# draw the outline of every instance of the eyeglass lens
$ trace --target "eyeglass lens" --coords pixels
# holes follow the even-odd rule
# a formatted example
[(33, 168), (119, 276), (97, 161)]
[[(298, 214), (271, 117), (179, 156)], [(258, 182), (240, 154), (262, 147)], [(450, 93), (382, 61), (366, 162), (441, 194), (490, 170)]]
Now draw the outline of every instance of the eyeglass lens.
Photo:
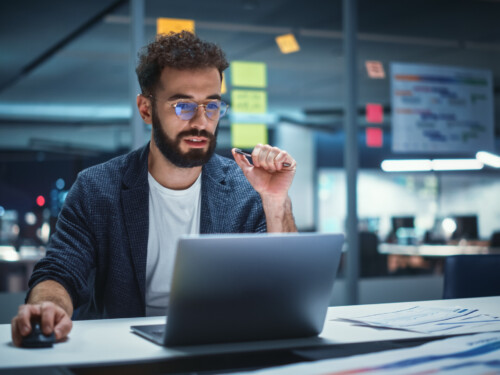
[[(195, 102), (179, 102), (175, 104), (175, 112), (178, 117), (183, 120), (189, 120), (193, 118), (197, 111), (199, 105)], [(210, 119), (215, 119), (224, 116), (227, 110), (227, 105), (225, 102), (214, 101), (204, 104), (200, 104), (204, 107), (206, 115)]]

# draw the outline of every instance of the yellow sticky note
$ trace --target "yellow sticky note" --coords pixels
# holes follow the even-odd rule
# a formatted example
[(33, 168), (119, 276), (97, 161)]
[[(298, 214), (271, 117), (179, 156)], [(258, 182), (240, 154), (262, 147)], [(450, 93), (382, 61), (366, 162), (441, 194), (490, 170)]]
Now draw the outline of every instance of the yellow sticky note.
[(268, 137), (267, 126), (264, 124), (236, 124), (231, 124), (231, 141), (232, 147), (242, 148), (247, 149), (252, 149), (258, 144), (268, 144)]
[(171, 32), (177, 33), (185, 30), (190, 32), (194, 34), (195, 32), (195, 20), (184, 19), (164, 18), (157, 18), (157, 34), (167, 34)]
[(265, 63), (257, 62), (233, 61), (230, 68), (231, 72), (231, 82), (232, 86), (238, 86), (260, 88), (265, 88), (267, 85), (267, 68)]
[(300, 50), (300, 47), (294, 35), (295, 34), (289, 33), (291, 34), (280, 35), (282, 36), (277, 36), (275, 39), (278, 46), (283, 54), (286, 54), (296, 52)]
[(232, 112), (241, 113), (267, 113), (267, 92), (260, 90), (231, 90), (231, 108)]
[(225, 81), (225, 77), (224, 73), (222, 73), (222, 77), (221, 90), (221, 94), (225, 94), (227, 91), (227, 89)]

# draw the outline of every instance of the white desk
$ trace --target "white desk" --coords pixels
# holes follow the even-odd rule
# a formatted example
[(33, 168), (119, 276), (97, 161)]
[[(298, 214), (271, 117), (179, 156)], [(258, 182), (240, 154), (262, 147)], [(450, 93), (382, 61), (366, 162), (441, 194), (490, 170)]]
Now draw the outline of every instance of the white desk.
[[(482, 298), (429, 301), (413, 303), (382, 304), (333, 307), (329, 308), (324, 330), (319, 338), (246, 343), (209, 345), (193, 347), (171, 348), (161, 347), (130, 332), (130, 325), (163, 323), (164, 318), (145, 318), (79, 321), (74, 322), (74, 327), (67, 342), (56, 344), (53, 348), (43, 349), (27, 349), (14, 347), (11, 342), (10, 324), (0, 325), (0, 370), (40, 367), (66, 367), (112, 365), (119, 365), (167, 360), (192, 356), (258, 351), (328, 345), (335, 345), (404, 339), (433, 337), (432, 335), (394, 330), (383, 330), (357, 326), (346, 322), (331, 320), (341, 316), (388, 311), (398, 307), (413, 304), (433, 306), (460, 306), (468, 308), (478, 308), (482, 312), (496, 315), (500, 310), (500, 297), (486, 297)], [(488, 326), (483, 326), (469, 332), (488, 332)]]

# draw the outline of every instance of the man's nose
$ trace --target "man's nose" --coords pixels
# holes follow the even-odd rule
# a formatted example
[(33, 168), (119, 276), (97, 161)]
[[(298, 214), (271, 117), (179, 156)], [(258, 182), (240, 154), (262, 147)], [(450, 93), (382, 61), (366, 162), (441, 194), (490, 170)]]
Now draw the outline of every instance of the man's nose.
[(199, 128), (203, 128), (207, 126), (208, 124), (208, 119), (205, 113), (205, 109), (204, 106), (199, 105), (197, 108), (193, 117), (190, 121), (191, 122), (191, 126)]

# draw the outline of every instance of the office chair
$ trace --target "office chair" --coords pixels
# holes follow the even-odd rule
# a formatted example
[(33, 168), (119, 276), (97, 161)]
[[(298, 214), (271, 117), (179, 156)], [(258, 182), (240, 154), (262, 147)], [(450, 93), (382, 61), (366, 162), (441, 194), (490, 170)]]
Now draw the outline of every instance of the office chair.
[(492, 233), (490, 241), (489, 247), (500, 248), (500, 231), (496, 231)]
[(361, 277), (370, 277), (385, 276), (388, 274), (387, 263), (387, 255), (378, 253), (378, 247), (379, 243), (378, 236), (374, 233), (366, 231), (361, 231), (359, 235), (360, 259), (361, 263), (360, 273)]
[(500, 295), (500, 254), (481, 254), (477, 255), (459, 255), (447, 257), (445, 261), (444, 276), (444, 288), (443, 299), (456, 298), (465, 298), (474, 297), (495, 296)]

